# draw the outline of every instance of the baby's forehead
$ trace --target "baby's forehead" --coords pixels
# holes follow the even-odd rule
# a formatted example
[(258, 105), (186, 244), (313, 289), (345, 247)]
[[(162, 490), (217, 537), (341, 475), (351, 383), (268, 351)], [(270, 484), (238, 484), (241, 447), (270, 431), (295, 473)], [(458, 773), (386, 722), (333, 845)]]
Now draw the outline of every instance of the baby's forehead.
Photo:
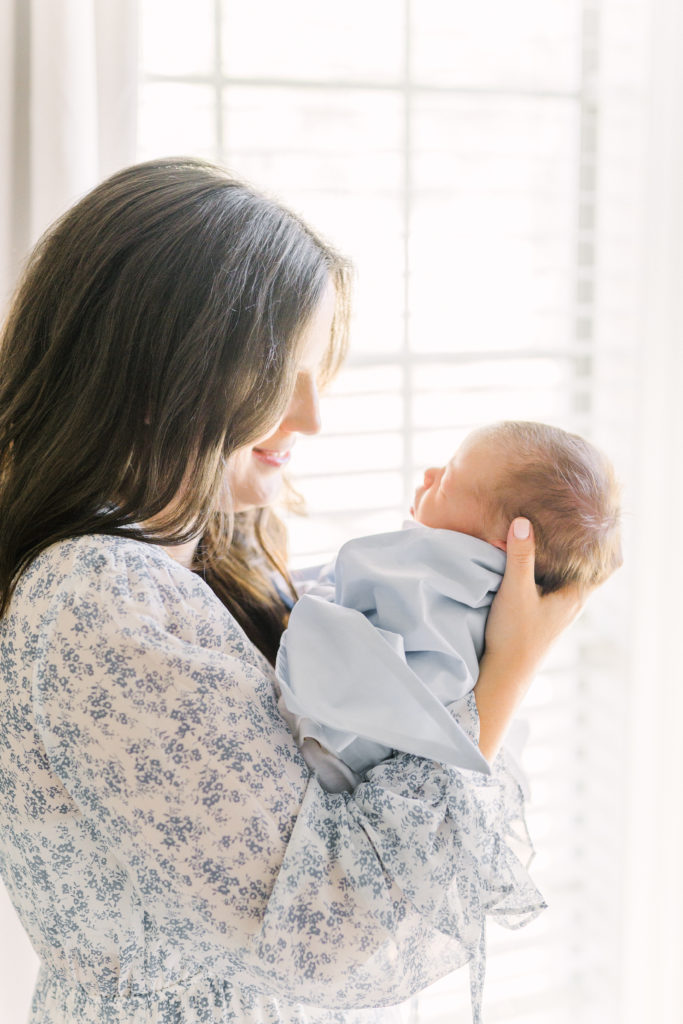
[(510, 468), (510, 452), (502, 440), (494, 434), (483, 430), (470, 433), (464, 439), (449, 461), (446, 467), (446, 491), (450, 490), (451, 482), (453, 487), (457, 488), (464, 484), (472, 489), (482, 501), (488, 500), (505, 484)]
[(451, 457), (450, 462), (461, 459), (463, 456), (481, 452), (481, 453), (496, 454), (503, 449), (502, 439), (496, 436), (493, 432), (480, 428), (472, 431), (465, 436)]

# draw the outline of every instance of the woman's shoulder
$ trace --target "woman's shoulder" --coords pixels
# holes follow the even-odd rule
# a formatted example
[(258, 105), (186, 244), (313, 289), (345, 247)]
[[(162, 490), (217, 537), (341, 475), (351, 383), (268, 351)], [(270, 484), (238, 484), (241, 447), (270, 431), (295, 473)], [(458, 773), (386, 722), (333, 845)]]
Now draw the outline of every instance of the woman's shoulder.
[(269, 676), (272, 670), (231, 614), (201, 577), (180, 565), (158, 546), (132, 538), (97, 534), (60, 540), (41, 551), (22, 574), (0, 627), (0, 633), (34, 637), (35, 643), (58, 632), (69, 636), (74, 647), (98, 647), (114, 650), (135, 638), (160, 650), (186, 652), (186, 645), (204, 650), (202, 657), (230, 657)]
[(20, 577), (9, 610), (29, 610), (32, 618), (48, 619), (65, 606), (78, 609), (81, 623), (98, 629), (97, 622), (124, 629), (127, 621), (143, 619), (195, 643), (201, 637), (208, 646), (218, 645), (208, 635), (213, 627), (215, 637), (237, 630), (241, 631), (228, 611), (202, 579), (175, 561), (157, 545), (122, 536), (91, 534), (57, 541), (39, 553)]
[(137, 581), (140, 586), (158, 587), (166, 585), (185, 593), (190, 593), (204, 586), (197, 576), (177, 563), (158, 545), (120, 535), (89, 534), (57, 541), (41, 551), (24, 571), (18, 585), (18, 589), (56, 589), (68, 582), (75, 589), (80, 582), (90, 589), (109, 588), (117, 578), (133, 584)]

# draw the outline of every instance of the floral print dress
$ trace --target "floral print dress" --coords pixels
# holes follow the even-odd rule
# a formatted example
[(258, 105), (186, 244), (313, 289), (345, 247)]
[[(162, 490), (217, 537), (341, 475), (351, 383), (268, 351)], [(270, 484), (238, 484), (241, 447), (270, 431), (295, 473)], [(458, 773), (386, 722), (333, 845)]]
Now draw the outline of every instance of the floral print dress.
[[(88, 536), (56, 543), (41, 553), (22, 575), (0, 628), (0, 873), (41, 964), (32, 1004), (31, 1024), (332, 1024), (384, 1020), (386, 1010), (463, 964), (470, 963), (475, 1019), (480, 1014), (485, 916), (494, 915), (511, 928), (527, 922), (544, 904), (527, 875), (521, 790), (500, 756), (490, 777), (401, 753), (372, 769), (352, 793), (327, 793), (311, 776), (278, 710), (272, 670), (205, 583), (153, 545), (120, 537)], [(471, 694), (450, 710), (476, 739), (476, 708)]]

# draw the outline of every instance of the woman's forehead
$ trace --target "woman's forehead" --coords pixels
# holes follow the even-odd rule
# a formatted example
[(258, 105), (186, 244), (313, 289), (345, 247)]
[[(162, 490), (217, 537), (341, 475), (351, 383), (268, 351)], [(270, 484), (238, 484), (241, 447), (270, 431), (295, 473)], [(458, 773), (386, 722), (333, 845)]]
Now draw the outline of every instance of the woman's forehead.
[(316, 369), (324, 359), (331, 343), (332, 323), (336, 309), (337, 295), (334, 283), (330, 277), (327, 282), (321, 298), (312, 313), (301, 334), (298, 363), (302, 369)]

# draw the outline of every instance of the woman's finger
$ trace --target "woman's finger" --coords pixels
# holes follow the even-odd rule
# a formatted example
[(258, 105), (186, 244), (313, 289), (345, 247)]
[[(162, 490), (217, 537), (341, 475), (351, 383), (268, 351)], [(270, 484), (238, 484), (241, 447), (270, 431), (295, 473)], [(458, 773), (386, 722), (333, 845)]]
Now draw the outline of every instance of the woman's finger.
[(523, 517), (518, 517), (512, 521), (509, 528), (507, 540), (507, 561), (505, 573), (508, 588), (512, 583), (517, 583), (521, 586), (528, 586), (534, 579), (535, 548), (533, 528), (529, 520)]

